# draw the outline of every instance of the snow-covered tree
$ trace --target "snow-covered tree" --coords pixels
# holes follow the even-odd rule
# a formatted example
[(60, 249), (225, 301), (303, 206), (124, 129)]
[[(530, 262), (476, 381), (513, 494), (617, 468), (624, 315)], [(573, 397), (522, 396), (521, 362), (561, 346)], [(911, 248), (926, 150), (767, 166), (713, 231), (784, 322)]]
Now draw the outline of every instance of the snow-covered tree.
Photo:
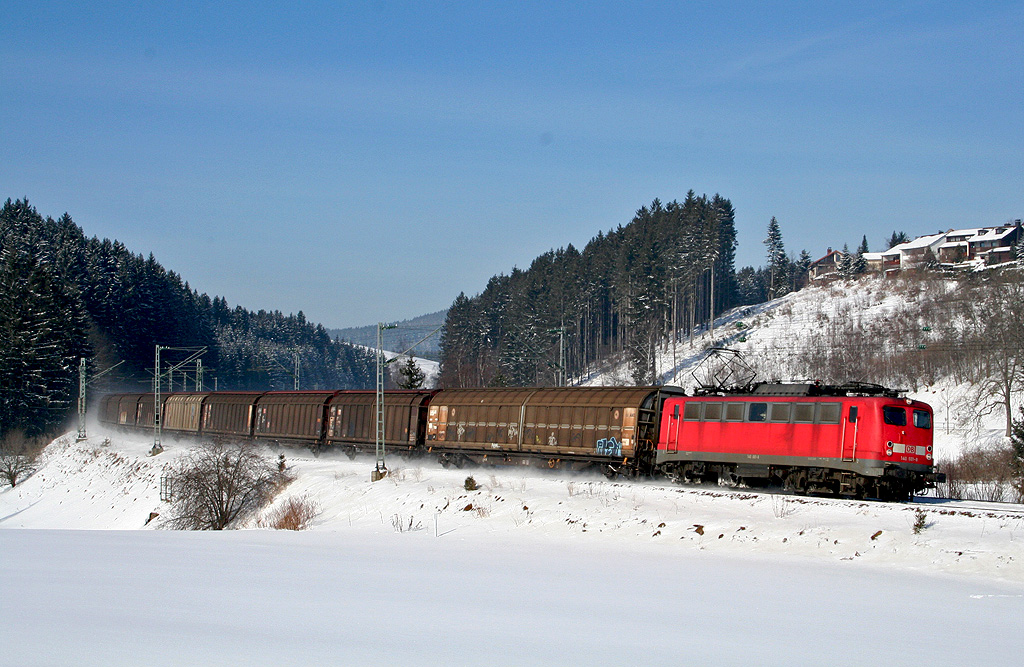
[(768, 269), (770, 273), (769, 288), (769, 298), (774, 298), (785, 293), (787, 282), (787, 270), (789, 265), (784, 246), (780, 226), (774, 215), (768, 225), (767, 237), (763, 242), (767, 248)]

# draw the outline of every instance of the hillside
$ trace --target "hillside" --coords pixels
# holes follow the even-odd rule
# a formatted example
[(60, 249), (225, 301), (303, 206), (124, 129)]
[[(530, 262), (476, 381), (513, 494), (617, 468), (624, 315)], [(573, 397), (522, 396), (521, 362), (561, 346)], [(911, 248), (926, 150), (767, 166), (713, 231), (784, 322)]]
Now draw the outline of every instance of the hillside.
[[(979, 321), (999, 323), (1000, 319), (988, 314), (999, 306), (1001, 283), (951, 280), (945, 277), (911, 276), (895, 279), (865, 276), (857, 279), (812, 286), (759, 305), (733, 309), (716, 318), (714, 333), (706, 328), (672, 346), (666, 341), (657, 348), (656, 363), (659, 382), (692, 390), (710, 369), (701, 365), (712, 348), (723, 347), (735, 350), (760, 382), (774, 379), (838, 383), (862, 381), (906, 389), (908, 396), (929, 403), (935, 411), (936, 461), (949, 461), (975, 448), (990, 448), (1005, 443), (1005, 408), (991, 379), (994, 367), (988, 356), (1020, 358), (1022, 349), (1016, 340), (1004, 345), (981, 329), (976, 332), (983, 340), (968, 336)], [(580, 380), (583, 385), (616, 385), (628, 382), (629, 364), (623, 361), (596, 368)], [(1010, 395), (1011, 412), (1016, 419), (1022, 415), (1024, 374), (1019, 371)], [(1021, 290), (1020, 274), (1012, 274), (1012, 290)], [(1002, 310), (1020, 317), (1019, 308), (1006, 307)]]
[[(292, 389), (297, 365), (301, 388), (359, 388), (373, 386), (373, 357), (362, 350), (332, 340), (321, 326), (306, 320), (304, 313), (254, 312), (193, 289), (184, 277), (164, 268), (153, 255), (138, 255), (116, 240), (89, 238), (67, 213), (57, 220), (40, 215), (26, 200), (6, 200), (0, 208), (0, 385), (0, 436), (18, 427), (34, 435), (61, 427), (76, 406), (80, 360), (84, 358), (90, 375), (118, 367), (90, 388), (93, 392), (151, 389), (156, 346), (163, 348), (160, 371), (165, 387), (249, 390)], [(190, 353), (202, 350), (197, 359), (182, 365)]]
[[(447, 311), (438, 311), (390, 324), (397, 325), (397, 330), (386, 331), (385, 348), (399, 353), (407, 349), (419, 340), (444, 324)], [(372, 349), (376, 349), (377, 324), (367, 326), (336, 329), (327, 329), (328, 334), (333, 338)], [(416, 356), (438, 361), (440, 336), (436, 333), (418, 345), (415, 350)]]

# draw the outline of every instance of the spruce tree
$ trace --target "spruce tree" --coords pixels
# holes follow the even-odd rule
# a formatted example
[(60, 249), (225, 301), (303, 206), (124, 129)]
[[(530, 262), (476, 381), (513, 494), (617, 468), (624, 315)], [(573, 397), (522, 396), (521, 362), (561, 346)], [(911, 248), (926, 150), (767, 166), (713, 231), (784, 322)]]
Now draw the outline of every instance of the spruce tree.
[(786, 270), (788, 266), (788, 261), (785, 251), (780, 226), (774, 215), (769, 222), (767, 237), (763, 242), (767, 248), (768, 269), (770, 273), (769, 288), (769, 298), (774, 298), (785, 293), (785, 286), (787, 282)]
[(899, 232), (893, 231), (892, 235), (888, 241), (887, 249), (890, 249), (902, 243), (905, 243), (909, 241), (909, 239), (905, 232)]
[(402, 389), (417, 389), (422, 387), (426, 378), (425, 374), (416, 363), (413, 357), (409, 355), (404, 363), (398, 369), (400, 379), (397, 383), (398, 387)]

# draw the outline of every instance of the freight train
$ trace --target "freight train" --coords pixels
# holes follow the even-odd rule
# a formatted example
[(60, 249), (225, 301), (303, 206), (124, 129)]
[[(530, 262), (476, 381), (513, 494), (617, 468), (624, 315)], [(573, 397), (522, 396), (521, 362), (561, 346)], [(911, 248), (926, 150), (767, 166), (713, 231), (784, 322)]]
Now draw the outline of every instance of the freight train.
[[(944, 479), (933, 467), (932, 410), (928, 405), (875, 385), (842, 385), (760, 383), (733, 390), (704, 391), (695, 396), (673, 387), (522, 388), (389, 391), (384, 395), (384, 442), (388, 452), (409, 456), (435, 456), (443, 466), (506, 464), (579, 470), (596, 468), (608, 476), (664, 476), (679, 482), (780, 486), (797, 494), (812, 493), (902, 501)], [(186, 392), (161, 395), (161, 428), (167, 434), (214, 439), (244, 439), (273, 444), (308, 446), (315, 452), (331, 447), (353, 455), (376, 448), (376, 393), (371, 391), (300, 391), (296, 392)], [(156, 412), (153, 394), (110, 394), (101, 399), (100, 422), (114, 428), (153, 429)]]

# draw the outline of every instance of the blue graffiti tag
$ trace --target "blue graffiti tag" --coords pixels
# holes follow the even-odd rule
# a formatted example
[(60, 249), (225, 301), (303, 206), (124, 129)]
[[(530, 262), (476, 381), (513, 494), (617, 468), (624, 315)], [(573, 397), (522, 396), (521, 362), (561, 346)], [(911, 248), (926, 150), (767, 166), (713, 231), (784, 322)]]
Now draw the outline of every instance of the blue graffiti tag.
[(612, 456), (621, 456), (622, 450), (621, 444), (613, 437), (598, 440), (596, 444), (596, 451), (598, 454)]

